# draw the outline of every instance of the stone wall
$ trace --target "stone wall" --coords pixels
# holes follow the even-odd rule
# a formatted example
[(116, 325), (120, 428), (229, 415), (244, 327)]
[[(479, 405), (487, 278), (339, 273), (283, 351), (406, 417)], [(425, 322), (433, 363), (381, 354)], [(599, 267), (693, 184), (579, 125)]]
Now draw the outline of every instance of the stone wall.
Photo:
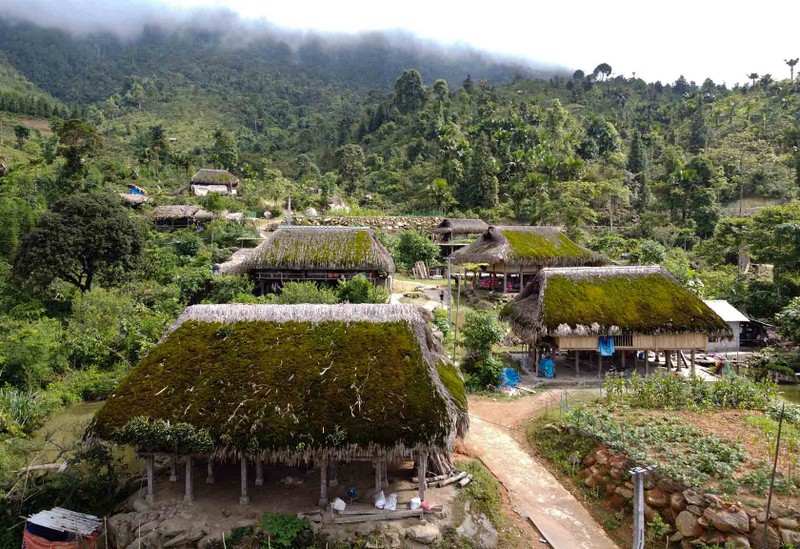
[(370, 227), (378, 231), (393, 232), (414, 229), (427, 234), (432, 232), (433, 228), (445, 218), (441, 217), (382, 216), (307, 216), (294, 214), (293, 222), (298, 225), (325, 226), (363, 226)]
[[(736, 502), (727, 501), (717, 495), (683, 487), (670, 477), (658, 477), (651, 473), (645, 476), (644, 487), (645, 517), (648, 522), (658, 515), (671, 526), (670, 540), (683, 548), (712, 545), (759, 549), (766, 547), (773, 549), (784, 547), (800, 547), (800, 510), (775, 505), (774, 499), (767, 534), (767, 544), (764, 546), (764, 537), (766, 514), (764, 509), (753, 509)], [(598, 490), (601, 497), (605, 496), (608, 506), (617, 509), (630, 509), (633, 495), (633, 485), (628, 471), (633, 465), (626, 456), (600, 445), (591, 451), (583, 460), (583, 468), (578, 474), (586, 487)]]

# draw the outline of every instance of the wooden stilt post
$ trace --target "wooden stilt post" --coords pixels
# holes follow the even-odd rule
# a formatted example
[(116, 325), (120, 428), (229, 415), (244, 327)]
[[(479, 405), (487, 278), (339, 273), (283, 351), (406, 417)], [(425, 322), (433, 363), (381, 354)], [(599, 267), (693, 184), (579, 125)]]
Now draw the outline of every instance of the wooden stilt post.
[(373, 465), (375, 469), (375, 493), (381, 492), (382, 487), (382, 469), (381, 462), (380, 458), (375, 458), (373, 461)]
[(598, 350), (597, 354), (598, 358), (598, 377), (602, 379), (602, 355)]
[(649, 350), (646, 349), (644, 352), (645, 368), (645, 377), (649, 377), (650, 369)]
[(388, 488), (388, 462), (385, 457), (381, 460), (382, 480), (382, 488)]
[(575, 365), (575, 371), (577, 377), (580, 373), (579, 358), (579, 351), (575, 349), (574, 353), (575, 355), (574, 359)]
[(255, 486), (261, 486), (264, 484), (262, 462), (260, 458), (256, 460), (256, 471)]
[(507, 267), (504, 263), (504, 267), (503, 276), (504, 276), (503, 283), (503, 289), (502, 293), (505, 294), (507, 293), (508, 283), (508, 272)]
[(690, 353), (690, 361), (691, 375), (694, 377), (696, 374), (696, 350), (692, 349)]
[(338, 487), (338, 464), (335, 460), (330, 460), (328, 467), (328, 479), (329, 477), (328, 485), (331, 487)]
[(418, 452), (418, 485), (419, 487), (418, 496), (421, 502), (425, 500), (426, 478), (427, 456), (427, 452)]
[(178, 478), (177, 473), (177, 456), (173, 455), (170, 461), (170, 471), (169, 482), (176, 482)]
[(665, 367), (669, 373), (672, 369), (672, 363), (671, 352), (667, 350), (665, 352), (664, 350), (665, 360)]
[(621, 365), (624, 370), (626, 367), (626, 360), (627, 350), (622, 350), (621, 353)]
[(214, 476), (213, 461), (211, 457), (212, 456), (209, 456), (207, 464), (207, 474), (206, 483), (209, 484), (214, 484), (215, 480)]
[(185, 462), (185, 487), (184, 502), (189, 504), (193, 502), (193, 472), (194, 458), (191, 456), (187, 456)]
[(327, 476), (327, 460), (324, 458), (320, 464), (320, 493), (319, 506), (323, 508), (328, 505), (327, 487), (328, 489)]
[(154, 457), (152, 454), (145, 457), (147, 469), (147, 482), (146, 503), (153, 503), (154, 499)]
[(241, 494), (239, 500), (239, 505), (247, 505), (250, 501), (248, 495), (247, 466), (247, 462), (246, 457), (244, 453), (240, 453), (240, 464), (241, 486)]

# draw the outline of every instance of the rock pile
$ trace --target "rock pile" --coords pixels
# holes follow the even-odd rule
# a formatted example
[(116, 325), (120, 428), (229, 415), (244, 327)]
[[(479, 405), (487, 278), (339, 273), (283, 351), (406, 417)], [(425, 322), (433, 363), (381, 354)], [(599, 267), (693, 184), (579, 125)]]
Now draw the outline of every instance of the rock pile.
[[(769, 523), (766, 528), (767, 544), (764, 545), (766, 514), (763, 510), (749, 508), (738, 502), (731, 503), (711, 493), (701, 493), (693, 489), (684, 487), (672, 478), (645, 475), (644, 485), (645, 519), (650, 522), (658, 515), (671, 527), (670, 540), (686, 549), (706, 545), (742, 548), (762, 548), (777, 549), (788, 546), (800, 546), (800, 510), (773, 506)], [(628, 470), (633, 466), (628, 457), (600, 445), (583, 458), (583, 468), (578, 475), (587, 487), (594, 489), (606, 496), (608, 505), (616, 509), (630, 508), (633, 495), (633, 487)]]
[(327, 226), (365, 226), (380, 231), (394, 232), (413, 229), (425, 233), (429, 233), (445, 218), (439, 217), (384, 216), (320, 216), (294, 215), (293, 222), (298, 225)]

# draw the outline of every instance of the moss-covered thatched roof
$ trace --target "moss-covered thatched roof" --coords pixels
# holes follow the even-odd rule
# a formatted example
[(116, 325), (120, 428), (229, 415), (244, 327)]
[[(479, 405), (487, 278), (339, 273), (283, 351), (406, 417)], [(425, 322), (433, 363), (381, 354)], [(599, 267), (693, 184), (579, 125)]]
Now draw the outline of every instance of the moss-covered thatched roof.
[(154, 208), (153, 215), (156, 220), (192, 218), (196, 221), (208, 221), (214, 219), (214, 214), (205, 210), (199, 206), (195, 205), (162, 205)]
[(625, 333), (651, 334), (704, 333), (712, 337), (730, 337), (730, 327), (701, 300), (679, 285), (664, 268), (657, 266), (633, 267), (568, 268), (544, 268), (516, 299), (505, 308), (503, 314), (517, 334), (526, 339), (536, 339), (541, 336), (596, 335), (611, 335)]
[(225, 458), (241, 450), (263, 459), (295, 462), (329, 456), (342, 458), (404, 453), (415, 448), (450, 450), (456, 436), (464, 433), (468, 424), (463, 382), (456, 368), (450, 364), (441, 345), (427, 327), (424, 311), (410, 305), (236, 305), (198, 305), (187, 308), (159, 344), (127, 375), (96, 416), (89, 433), (101, 438), (119, 441), (119, 429), (138, 417), (186, 423), (210, 434), (214, 455)]
[(273, 270), (316, 270), (369, 272), (382, 271), (388, 274), (395, 272), (395, 266), (389, 251), (379, 242), (372, 229), (361, 227), (319, 227), (281, 227), (267, 237), (239, 267), (241, 273), (256, 269)]
[(227, 170), (215, 169), (199, 169), (190, 179), (190, 184), (221, 185), (237, 186), (239, 182), (238, 178)]
[(450, 256), (451, 262), (456, 264), (475, 263), (497, 264), (503, 263), (511, 267), (539, 266), (544, 267), (560, 267), (584, 265), (602, 265), (604, 262), (602, 258), (593, 252), (574, 243), (557, 227), (519, 226), (490, 226), (479, 239), (468, 246), (455, 252)]
[(434, 228), (434, 233), (445, 234), (449, 234), (455, 236), (459, 235), (476, 234), (485, 232), (489, 227), (487, 223), (479, 219), (457, 218), (447, 218)]

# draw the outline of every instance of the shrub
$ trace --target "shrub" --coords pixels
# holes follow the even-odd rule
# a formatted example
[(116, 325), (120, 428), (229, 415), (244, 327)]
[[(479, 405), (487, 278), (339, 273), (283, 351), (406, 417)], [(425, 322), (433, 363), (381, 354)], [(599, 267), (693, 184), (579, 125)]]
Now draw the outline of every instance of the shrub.
[(114, 434), (114, 440), (119, 444), (128, 444), (143, 452), (164, 452), (182, 454), (200, 454), (210, 452), (212, 445), (211, 435), (207, 429), (199, 429), (190, 424), (181, 422), (171, 423), (160, 419), (151, 421), (147, 418), (141, 416), (130, 419), (123, 427), (116, 430)]
[(448, 316), (448, 312), (444, 309), (440, 308), (434, 309), (434, 316), (433, 323), (445, 336), (449, 334), (451, 328), (450, 323)]
[(260, 529), (268, 536), (268, 544), (262, 543), (262, 547), (266, 547), (287, 548), (287, 549), (308, 547), (313, 542), (313, 536), (310, 527), (310, 523), (308, 519), (295, 517), (297, 516), (281, 513), (270, 513), (268, 512), (261, 516)]
[(800, 297), (795, 297), (792, 301), (777, 314), (775, 318), (780, 335), (795, 344), (800, 344)]
[(486, 357), (491, 353), (493, 345), (502, 341), (505, 331), (497, 320), (496, 314), (492, 311), (469, 311), (466, 316), (462, 333), (465, 348), (480, 357)]
[(435, 262), (439, 255), (439, 247), (426, 236), (416, 231), (410, 230), (400, 232), (396, 239), (390, 241), (392, 255), (396, 263), (397, 268), (402, 271), (408, 271), (412, 270), (416, 262), (421, 261), (428, 266)]
[(338, 296), (334, 290), (323, 286), (319, 286), (313, 282), (288, 282), (283, 285), (280, 294), (267, 296), (267, 300), (271, 303), (286, 304), (333, 304), (338, 303)]
[(464, 496), (476, 504), (479, 508), (491, 521), (495, 525), (502, 522), (504, 518), (502, 510), (502, 502), (500, 489), (497, 481), (491, 473), (484, 466), (479, 460), (472, 460), (461, 465), (461, 469), (465, 472), (472, 475), (473, 479), (461, 492)]
[(375, 286), (369, 280), (362, 276), (358, 276), (346, 281), (339, 281), (336, 291), (339, 301), (356, 304), (359, 303), (386, 303), (389, 298), (389, 293), (386, 288)]
[(0, 413), (6, 426), (5, 432), (14, 433), (20, 430), (29, 433), (38, 427), (49, 412), (45, 400), (41, 398), (39, 393), (21, 390), (7, 386), (0, 388)]
[(489, 355), (477, 361), (465, 360), (462, 368), (465, 373), (465, 385), (471, 391), (478, 391), (497, 386), (504, 366), (502, 361), (494, 355)]

